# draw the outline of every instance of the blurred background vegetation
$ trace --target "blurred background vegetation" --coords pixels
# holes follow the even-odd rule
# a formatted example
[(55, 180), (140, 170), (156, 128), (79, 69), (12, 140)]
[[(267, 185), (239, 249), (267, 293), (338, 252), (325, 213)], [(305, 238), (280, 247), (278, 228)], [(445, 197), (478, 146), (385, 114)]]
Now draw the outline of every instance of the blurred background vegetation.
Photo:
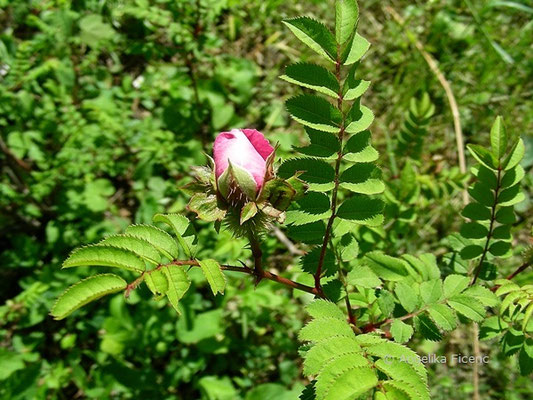
[[(331, 2), (268, 0), (55, 0), (0, 0), (0, 399), (124, 399), (295, 400), (306, 382), (301, 377), (296, 334), (306, 318), (300, 305), (310, 298), (263, 281), (256, 289), (245, 278), (230, 275), (230, 286), (224, 296), (212, 297), (200, 276), (184, 300), (181, 319), (163, 302), (155, 302), (144, 288), (136, 290), (126, 302), (121, 294), (89, 306), (64, 321), (55, 322), (47, 315), (55, 297), (68, 285), (86, 275), (85, 271), (63, 273), (59, 265), (74, 247), (120, 231), (130, 223), (150, 222), (155, 212), (184, 212), (188, 197), (180, 188), (189, 181), (190, 166), (205, 164), (215, 133), (237, 127), (254, 127), (264, 132), (271, 142), (280, 142), (280, 156), (290, 155), (291, 147), (304, 143), (303, 130), (289, 120), (283, 104), (294, 88), (277, 78), (289, 62), (312, 57), (282, 26), (281, 19), (304, 14), (333, 22)], [(430, 251), (440, 257), (449, 250), (445, 238), (460, 227), (461, 187), (466, 178), (460, 173), (451, 113), (444, 91), (411, 40), (415, 35), (436, 60), (457, 98), (466, 143), (488, 143), (488, 132), (496, 115), (503, 115), (511, 135), (523, 135), (527, 148), (523, 165), (530, 173), (533, 163), (533, 10), (529, 1), (395, 1), (361, 0), (361, 32), (374, 44), (361, 66), (362, 76), (373, 81), (364, 101), (375, 113), (374, 138), (389, 185), (387, 222), (384, 229), (369, 231), (361, 249), (382, 248), (392, 255)], [(520, 378), (514, 360), (499, 355), (496, 346), (482, 342), (482, 350), (492, 361), (480, 369), (482, 399), (526, 399), (533, 391), (530, 377)], [(408, 163), (397, 142), (411, 101), (426, 92), (436, 109), (427, 126), (421, 154)], [(470, 365), (432, 365), (430, 384), (435, 399), (470, 398), (472, 390), (472, 370)], [(205, 253), (221, 262), (249, 259), (249, 250), (226, 231), (218, 234), (196, 221)], [(273, 235), (266, 240), (269, 268), (293, 277), (298, 276), (298, 254), (292, 253)], [(467, 328), (438, 343), (418, 341), (419, 352), (471, 354), (471, 333)], [(515, 227), (515, 255), (529, 242), (532, 218), (532, 173), (526, 175), (527, 200), (518, 206), (519, 220)], [(393, 7), (406, 21), (409, 33), (391, 17), (385, 6)], [(515, 268), (514, 258), (500, 266), (504, 273)], [(533, 278), (531, 273), (519, 277), (524, 282)]]

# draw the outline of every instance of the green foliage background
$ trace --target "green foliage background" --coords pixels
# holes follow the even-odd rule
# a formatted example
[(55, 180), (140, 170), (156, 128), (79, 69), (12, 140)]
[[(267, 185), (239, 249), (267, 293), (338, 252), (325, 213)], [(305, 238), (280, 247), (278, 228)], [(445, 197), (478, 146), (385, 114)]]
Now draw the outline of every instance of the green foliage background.
[[(0, 397), (7, 399), (128, 398), (229, 400), (296, 399), (306, 382), (302, 378), (297, 335), (306, 318), (301, 306), (310, 296), (291, 292), (265, 281), (256, 288), (241, 276), (231, 275), (226, 295), (213, 298), (200, 275), (183, 301), (183, 315), (179, 320), (166, 303), (153, 301), (146, 288), (135, 290), (126, 302), (121, 294), (83, 308), (71, 318), (56, 323), (47, 314), (55, 298), (68, 285), (87, 275), (86, 271), (64, 273), (58, 268), (72, 248), (122, 230), (130, 223), (149, 223), (156, 212), (184, 212), (188, 197), (180, 188), (189, 181), (190, 166), (204, 164), (216, 132), (235, 127), (254, 127), (264, 132), (271, 142), (279, 142), (282, 158), (306, 141), (303, 129), (289, 119), (283, 101), (297, 90), (278, 78), (288, 63), (313, 57), (282, 26), (281, 19), (303, 14), (330, 21), (334, 18), (330, 5), (320, 1), (289, 2), (280, 0), (36, 1), (0, 0)], [(445, 236), (460, 229), (460, 190), (463, 179), (457, 171), (457, 154), (449, 107), (442, 88), (404, 32), (383, 8), (389, 4), (401, 13), (438, 62), (458, 98), (466, 142), (487, 144), (490, 127), (496, 115), (504, 115), (511, 136), (521, 134), (527, 146), (524, 160), (526, 200), (517, 206), (519, 221), (515, 224), (517, 253), (527, 243), (532, 221), (533, 99), (533, 11), (525, 2), (471, 1), (385, 2), (372, 0), (361, 3), (361, 32), (373, 45), (359, 71), (373, 82), (364, 99), (374, 112), (373, 139), (382, 156), (382, 166), (389, 183), (385, 230), (369, 233), (362, 247), (385, 250), (390, 255), (446, 252)], [(482, 349), (492, 360), (481, 370), (483, 398), (525, 399), (533, 390), (529, 377), (520, 378), (514, 360), (501, 356), (486, 343)], [(410, 100), (426, 92), (435, 106), (415, 168), (396, 149)], [(470, 366), (433, 366), (429, 378), (434, 398), (468, 397), (472, 390)], [(218, 235), (196, 223), (207, 259), (248, 261), (250, 255), (243, 242), (223, 231)], [(266, 241), (269, 268), (298, 276), (298, 258), (272, 235)], [(417, 342), (421, 352), (470, 353), (470, 332), (465, 329), (439, 343)], [(519, 278), (524, 284), (533, 276), (526, 273)], [(499, 267), (511, 273), (512, 262)]]

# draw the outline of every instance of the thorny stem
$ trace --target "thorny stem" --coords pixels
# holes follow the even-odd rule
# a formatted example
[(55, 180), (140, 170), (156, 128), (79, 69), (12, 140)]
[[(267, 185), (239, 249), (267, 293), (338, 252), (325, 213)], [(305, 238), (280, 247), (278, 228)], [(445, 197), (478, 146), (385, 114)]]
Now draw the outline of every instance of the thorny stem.
[(256, 276), (256, 285), (260, 283), (264, 276), (264, 272), (262, 266), (262, 252), (258, 238), (254, 232), (249, 232), (249, 240), (254, 261), (254, 273)]
[(484, 248), (480, 261), (475, 270), (473, 279), (470, 285), (473, 285), (476, 281), (479, 275), (489, 247), (490, 241), (492, 237), (494, 226), (496, 210), (496, 207), (498, 203), (498, 198), (499, 192), (501, 188), (501, 170), (502, 172), (501, 166), (498, 166), (497, 179), (497, 185), (495, 189), (494, 200), (491, 210), (491, 215), (489, 229)]
[(340, 166), (343, 154), (342, 144), (345, 130), (345, 115), (343, 111), (343, 97), (341, 81), (341, 50), (338, 44), (337, 49), (336, 71), (334, 72), (339, 83), (339, 89), (337, 101), (337, 107), (342, 114), (342, 120), (338, 137), (341, 145), (337, 155), (335, 166), (334, 188), (332, 189), (331, 210), (332, 213), (328, 221), (326, 228), (318, 263), (317, 270), (314, 276), (316, 290), (323, 295), (322, 287), (320, 281), (325, 256), (337, 210), (337, 196), (339, 184), (339, 178)]

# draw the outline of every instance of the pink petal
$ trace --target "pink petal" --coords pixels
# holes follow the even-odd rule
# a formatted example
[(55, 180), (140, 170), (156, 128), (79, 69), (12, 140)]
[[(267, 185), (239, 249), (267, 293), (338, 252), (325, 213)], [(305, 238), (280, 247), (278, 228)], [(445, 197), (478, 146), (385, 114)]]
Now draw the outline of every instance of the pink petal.
[(242, 129), (242, 131), (246, 136), (260, 155), (266, 160), (274, 150), (274, 149), (270, 144), (268, 140), (266, 139), (262, 133), (254, 129)]
[[(258, 152), (246, 135), (240, 130), (235, 129), (230, 132), (223, 132), (219, 134), (215, 140), (213, 149), (215, 165), (215, 173), (217, 180), (227, 168), (229, 164), (228, 159), (234, 165), (240, 166), (252, 175), (257, 185), (258, 191), (263, 183), (266, 170), (266, 165), (265, 160), (262, 155)], [(266, 141), (261, 134), (259, 135)]]

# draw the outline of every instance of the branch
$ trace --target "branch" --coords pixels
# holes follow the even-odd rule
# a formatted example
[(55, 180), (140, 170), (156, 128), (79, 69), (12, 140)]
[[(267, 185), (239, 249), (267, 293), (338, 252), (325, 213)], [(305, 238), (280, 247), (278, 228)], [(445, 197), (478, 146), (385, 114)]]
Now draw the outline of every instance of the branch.
[[(221, 265), (222, 270), (239, 272), (256, 276), (260, 275), (261, 279), (267, 279), (281, 284), (288, 287), (310, 293), (318, 297), (325, 298), (324, 294), (317, 291), (316, 288), (298, 283), (287, 278), (282, 277), (268, 271), (262, 270), (260, 273), (246, 266), (242, 267), (227, 265)], [(190, 266), (197, 267), (199, 266), (198, 261), (194, 260), (176, 260), (164, 265)]]
[(342, 142), (343, 142), (345, 127), (345, 115), (343, 111), (343, 94), (341, 80), (341, 50), (338, 44), (337, 49), (336, 69), (335, 74), (339, 85), (339, 89), (337, 101), (337, 107), (342, 114), (342, 120), (338, 137), (341, 145), (337, 155), (335, 166), (334, 188), (332, 189), (331, 210), (332, 213), (327, 224), (324, 237), (318, 262), (317, 270), (314, 276), (315, 280), (315, 287), (319, 293), (323, 294), (323, 293), (320, 281), (324, 261), (334, 221), (336, 216), (337, 202), (337, 196), (339, 185), (339, 180), (340, 166), (343, 154)]

